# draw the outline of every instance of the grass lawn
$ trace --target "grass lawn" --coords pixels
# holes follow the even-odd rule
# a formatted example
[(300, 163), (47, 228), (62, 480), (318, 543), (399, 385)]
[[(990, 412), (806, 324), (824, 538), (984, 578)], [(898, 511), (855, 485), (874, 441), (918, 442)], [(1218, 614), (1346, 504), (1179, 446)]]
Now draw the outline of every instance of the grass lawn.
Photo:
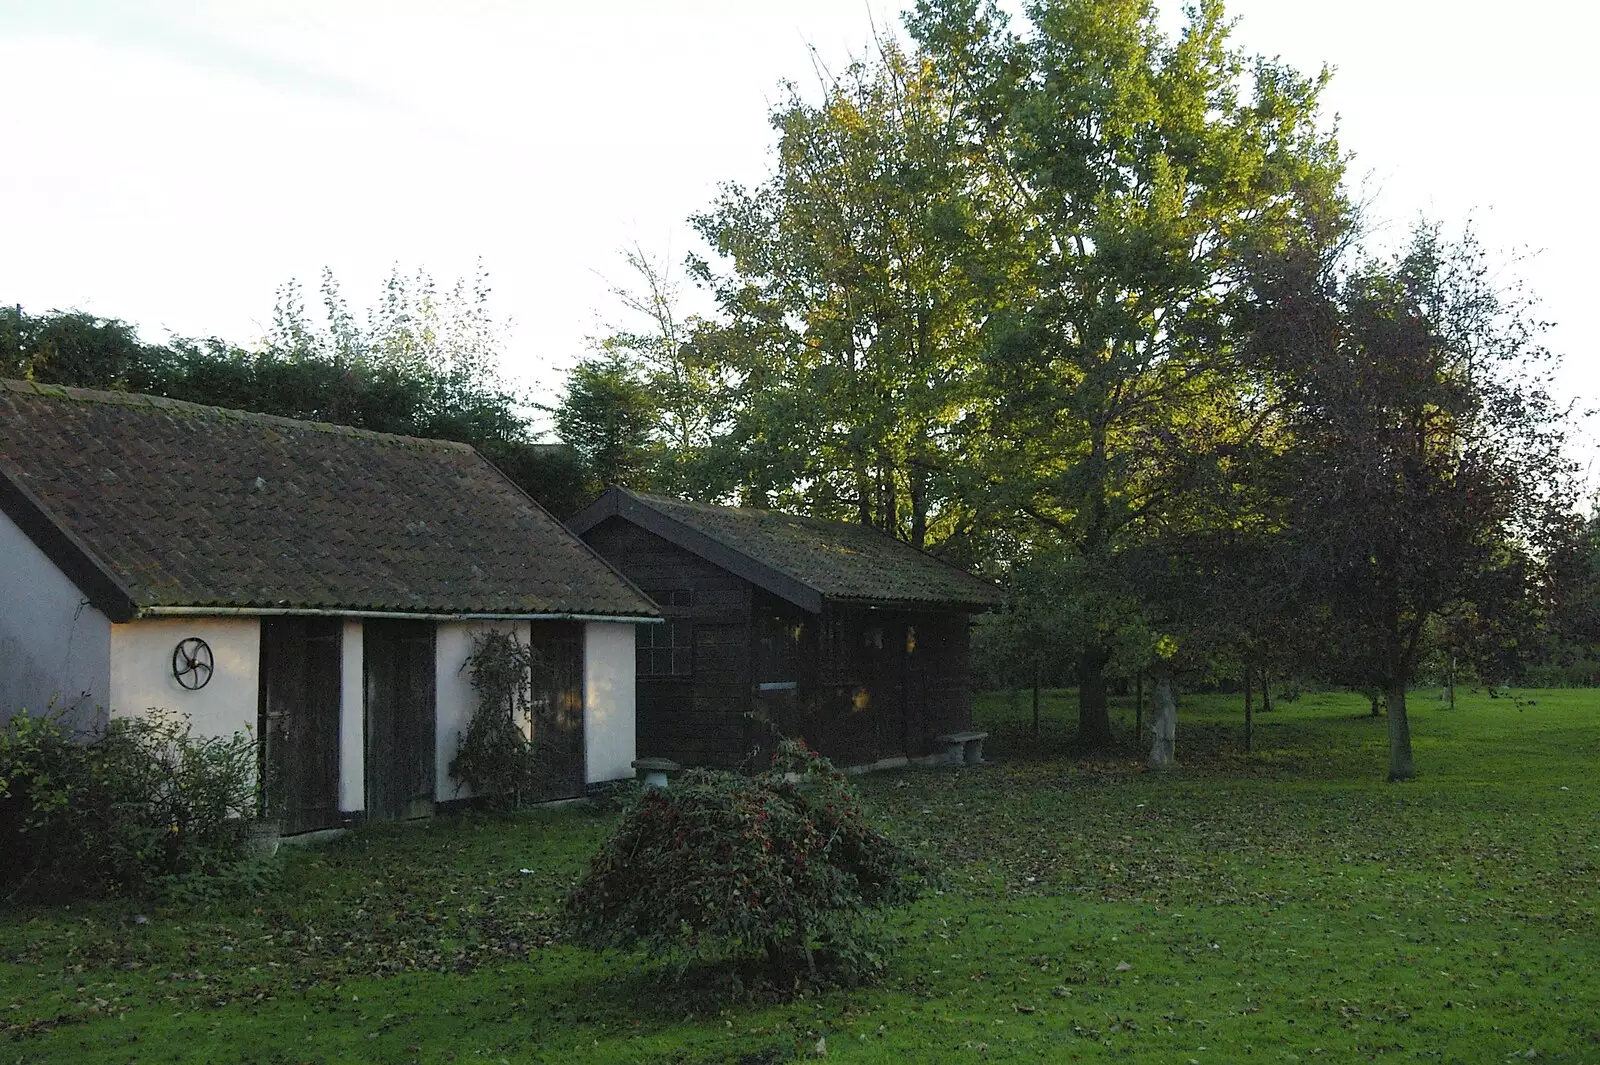
[(1069, 693), (1047, 692), (1043, 735), (1030, 735), (1028, 697), (985, 696), (978, 713), (995, 764), (978, 769), (884, 773), (860, 782), (874, 812), (948, 869), (947, 888), (896, 918), (904, 939), (890, 982), (870, 991), (724, 1008), (656, 984), (647, 959), (586, 954), (563, 944), (553, 910), (614, 815), (559, 809), (508, 821), (473, 816), (366, 830), (329, 845), (289, 851), (280, 887), (188, 908), (129, 902), (0, 910), (0, 1062), (780, 1062), (818, 1054), (846, 1062), (1110, 1061), (1188, 1063), (1398, 1060), (1600, 1062), (1600, 692), (1544, 692), (1513, 701), (1466, 694), (1452, 713), (1421, 692), (1411, 700), (1419, 781), (1386, 785), (1385, 727), (1357, 696), (1309, 695), (1257, 718), (1257, 753), (1243, 755), (1239, 698), (1194, 698), (1179, 713), (1179, 768), (1161, 775), (1139, 772), (1137, 754), (1078, 762), (1065, 749), (1075, 705)]

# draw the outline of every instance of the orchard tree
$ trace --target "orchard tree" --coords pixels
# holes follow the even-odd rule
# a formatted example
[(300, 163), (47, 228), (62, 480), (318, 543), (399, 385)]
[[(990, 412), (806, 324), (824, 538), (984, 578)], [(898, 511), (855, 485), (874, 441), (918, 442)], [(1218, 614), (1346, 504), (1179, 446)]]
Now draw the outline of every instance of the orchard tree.
[(1296, 579), (1281, 538), (1278, 508), (1266, 502), (1260, 510), (1228, 523), (1182, 532), (1125, 552), (1125, 566), (1131, 569), (1152, 637), (1147, 667), (1159, 688), (1152, 719), (1158, 730), (1152, 765), (1170, 762), (1175, 750), (1176, 687), (1182, 682), (1238, 677), (1244, 684), (1244, 750), (1254, 749), (1253, 691), (1259, 682), (1263, 710), (1270, 706), (1266, 692), (1272, 664), (1293, 659), (1298, 623), (1291, 606)]
[(1292, 261), (1264, 280), (1256, 343), (1283, 391), (1286, 430), (1293, 436), (1287, 537), (1304, 582), (1300, 592), (1307, 619), (1323, 618), (1350, 667), (1382, 686), (1388, 705), (1391, 781), (1415, 776), (1406, 697), (1425, 647), (1430, 620), (1468, 603), (1482, 616), (1502, 614), (1535, 591), (1540, 568), (1564, 543), (1573, 525), (1573, 466), (1561, 455), (1563, 416), (1544, 388), (1552, 357), (1537, 341), (1542, 324), (1531, 318), (1527, 302), (1495, 287), (1485, 254), (1470, 236), (1451, 244), (1433, 227), (1422, 227), (1400, 255), (1388, 261), (1366, 260), (1337, 276)]
[[(1090, 638), (1111, 649), (1110, 672), (1134, 681), (1151, 667), (1156, 636), (1149, 629), (1138, 597), (1139, 587), (1115, 584), (1102, 574), (1091, 577), (1080, 554), (1041, 534), (1028, 547), (1027, 554), (1014, 562), (1008, 575), (1009, 592), (1004, 609), (985, 629), (987, 656), (1011, 678), (1030, 678), (1034, 689), (1034, 730), (1038, 732), (1039, 688), (1046, 679), (1071, 677), (1078, 649)], [(1082, 591), (1085, 587), (1101, 594), (1092, 599)]]
[(1561, 683), (1595, 686), (1600, 683), (1600, 507), (1591, 499), (1589, 516), (1576, 521), (1567, 541), (1553, 556), (1545, 586), (1543, 621), (1546, 657), (1541, 661)]
[[(1004, 205), (988, 219), (982, 257), (967, 272), (982, 281), (983, 335), (979, 404), (985, 444), (973, 453), (996, 511), (1023, 513), (1082, 557), (1085, 583), (1065, 590), (1090, 604), (1116, 594), (1095, 582), (1125, 582), (1121, 553), (1166, 534), (1165, 525), (1204, 520), (1203, 490), (1251, 431), (1258, 397), (1237, 367), (1238, 314), (1247, 296), (1248, 265), (1259, 255), (1291, 247), (1325, 248), (1343, 239), (1350, 211), (1340, 191), (1343, 164), (1333, 137), (1318, 126), (1318, 101), (1326, 76), (1307, 78), (1272, 60), (1249, 60), (1228, 45), (1229, 23), (1218, 0), (1198, 4), (1175, 39), (1159, 30), (1155, 4), (1139, 0), (1037, 0), (1024, 4), (1027, 32), (1013, 34), (995, 5), (974, 0), (920, 0), (908, 24), (937, 77), (962, 88), (953, 117), (987, 203)], [(1113, 649), (1098, 630), (1088, 628), (1076, 653), (1082, 741), (1094, 746), (1110, 740), (1105, 677)]]

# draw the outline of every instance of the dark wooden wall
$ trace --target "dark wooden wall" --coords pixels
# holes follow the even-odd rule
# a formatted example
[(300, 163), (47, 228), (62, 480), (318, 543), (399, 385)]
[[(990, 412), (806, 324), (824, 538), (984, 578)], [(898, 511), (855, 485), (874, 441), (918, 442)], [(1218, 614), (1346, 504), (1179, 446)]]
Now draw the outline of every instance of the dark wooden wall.
[(754, 667), (750, 745), (767, 755), (780, 737), (800, 737), (825, 754), (831, 754), (823, 740), (829, 739), (828, 730), (817, 722), (813, 713), (818, 672), (819, 618), (763, 590), (752, 589), (753, 616), (748, 651)]
[(911, 742), (913, 755), (928, 755), (940, 748), (934, 740), (941, 734), (970, 730), (972, 722), (972, 696), (969, 654), (970, 617), (965, 613), (943, 612), (923, 612), (910, 616), (915, 638), (908, 671), (911, 704), (914, 709)]
[[(818, 617), (620, 518), (610, 518), (584, 535), (585, 540), (658, 602), (667, 616), (689, 620), (693, 627), (693, 673), (681, 678), (639, 676), (637, 685), (639, 756), (667, 757), (689, 765), (735, 766), (748, 761), (754, 749), (770, 749), (778, 735), (799, 737), (840, 765), (859, 765), (901, 755), (916, 757), (936, 752), (936, 736), (971, 727), (971, 695), (968, 664), (968, 615), (956, 612), (830, 607)], [(692, 589), (692, 605), (670, 605), (668, 592)]]
[(799, 723), (796, 732), (815, 737), (821, 752), (844, 764), (861, 764), (899, 755), (918, 757), (936, 752), (936, 736), (971, 727), (971, 694), (968, 667), (968, 616), (960, 612), (877, 610), (860, 607), (829, 607), (820, 622), (815, 685), (807, 702), (809, 720)]
[[(693, 642), (692, 671), (687, 677), (638, 677), (637, 682), (637, 754), (670, 758), (688, 765), (735, 766), (745, 758), (751, 745), (751, 627), (752, 587), (748, 582), (620, 518), (611, 518), (587, 532), (583, 538), (645, 592), (657, 599), (666, 615), (691, 622)], [(687, 606), (669, 606), (667, 592), (691, 590), (692, 602)]]

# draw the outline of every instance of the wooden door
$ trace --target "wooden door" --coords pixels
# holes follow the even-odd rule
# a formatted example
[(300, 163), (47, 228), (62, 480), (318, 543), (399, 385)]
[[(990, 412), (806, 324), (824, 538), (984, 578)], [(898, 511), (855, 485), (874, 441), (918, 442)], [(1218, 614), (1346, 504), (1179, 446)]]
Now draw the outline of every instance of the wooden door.
[(533, 622), (529, 641), (535, 653), (528, 727), (540, 767), (538, 800), (575, 797), (583, 794), (586, 785), (583, 668), (583, 629), (579, 624), (564, 622)]
[(763, 757), (771, 750), (774, 735), (804, 739), (815, 747), (820, 737), (806, 735), (805, 723), (801, 719), (800, 691), (801, 647), (805, 619), (769, 607), (765, 609), (758, 609), (753, 620), (753, 696), (755, 716), (746, 746), (760, 749)]
[(971, 706), (968, 685), (968, 619), (964, 614), (927, 614), (914, 615), (908, 629), (905, 703), (907, 708), (907, 755), (930, 755), (938, 748), (937, 735), (971, 730)]
[(368, 818), (389, 820), (428, 816), (433, 812), (436, 775), (436, 705), (434, 624), (428, 621), (367, 621), (363, 627), (366, 744), (365, 757), (366, 807)]
[(872, 696), (872, 759), (879, 759), (908, 754), (908, 630), (902, 618), (885, 613), (874, 614), (868, 624), (864, 649), (866, 656), (865, 669)]
[(905, 619), (897, 626), (897, 645), (900, 651), (899, 717), (898, 754), (914, 756), (924, 753), (923, 732), (926, 720), (927, 662), (928, 654), (919, 646), (925, 635), (911, 619)]
[(259, 722), (264, 811), (268, 818), (276, 818), (286, 835), (337, 826), (340, 822), (338, 804), (339, 738), (341, 687), (341, 619), (284, 617), (261, 619)]

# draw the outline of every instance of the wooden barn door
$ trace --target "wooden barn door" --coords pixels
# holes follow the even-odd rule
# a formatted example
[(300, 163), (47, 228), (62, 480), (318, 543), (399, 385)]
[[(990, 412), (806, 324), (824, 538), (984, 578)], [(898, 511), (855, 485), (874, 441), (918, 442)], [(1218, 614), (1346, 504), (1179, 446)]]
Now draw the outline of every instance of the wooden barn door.
[(972, 729), (968, 671), (968, 617), (963, 614), (928, 614), (916, 615), (908, 628), (906, 690), (908, 754), (915, 756), (935, 753), (937, 735)]
[(801, 738), (821, 750), (827, 738), (806, 734), (805, 723), (801, 719), (800, 688), (802, 619), (769, 607), (763, 611), (759, 607), (754, 622), (753, 638), (754, 642), (753, 697), (757, 723), (764, 722), (767, 727), (763, 729), (752, 728), (746, 738), (746, 747), (760, 747), (764, 758), (772, 746), (772, 730), (788, 738)]
[(922, 756), (931, 750), (928, 734), (931, 683), (932, 673), (940, 667), (940, 650), (929, 625), (922, 618), (912, 617), (901, 628), (903, 638), (901, 700), (901, 752), (910, 757)]
[(865, 640), (866, 670), (873, 698), (872, 712), (870, 720), (873, 732), (871, 758), (879, 759), (908, 754), (907, 734), (909, 725), (907, 699), (909, 678), (908, 631), (903, 619), (887, 613), (874, 613), (870, 618)]
[(530, 643), (535, 653), (529, 725), (541, 768), (539, 799), (569, 798), (583, 794), (586, 780), (585, 763), (583, 661), (583, 630), (580, 624), (562, 622), (532, 623)]
[(367, 817), (391, 820), (432, 815), (435, 795), (436, 694), (434, 625), (430, 622), (402, 621), (367, 621), (363, 627), (366, 740), (365, 772)]
[(341, 619), (284, 617), (261, 619), (259, 734), (262, 739), (262, 782), (266, 816), (277, 818), (285, 835), (332, 827), (340, 824), (338, 801), (339, 735), (341, 684)]

